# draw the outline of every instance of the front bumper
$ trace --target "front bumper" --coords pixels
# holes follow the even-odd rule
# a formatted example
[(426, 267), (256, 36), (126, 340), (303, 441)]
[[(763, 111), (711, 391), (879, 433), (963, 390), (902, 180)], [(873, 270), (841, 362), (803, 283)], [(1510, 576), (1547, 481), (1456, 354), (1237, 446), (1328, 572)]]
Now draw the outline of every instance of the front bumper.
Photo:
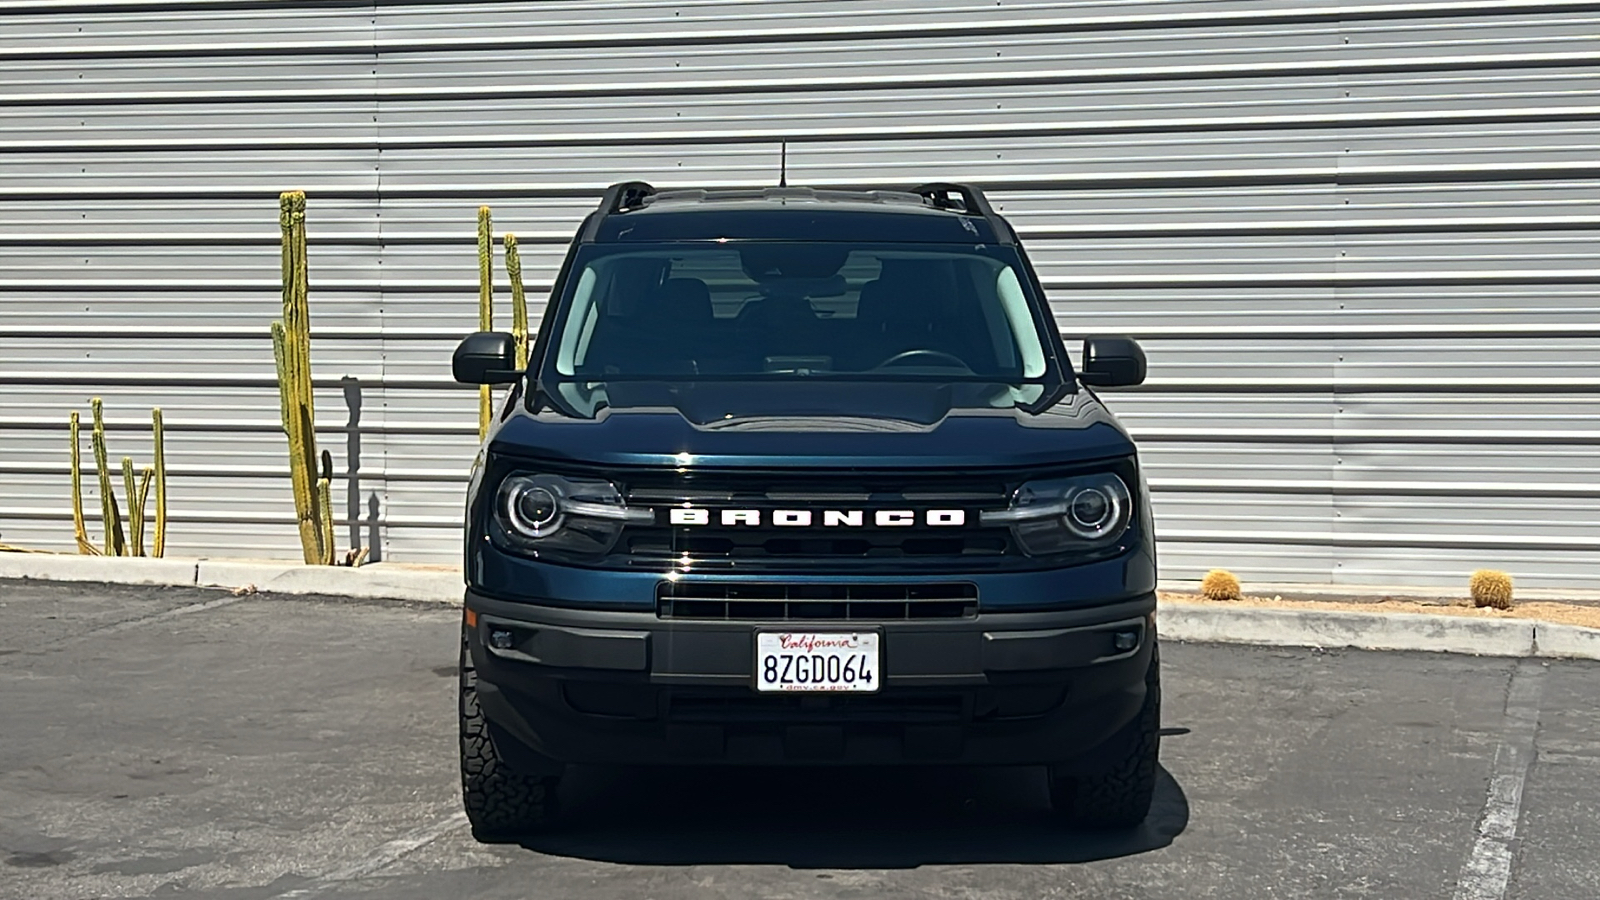
[[(982, 613), (960, 620), (783, 623), (794, 630), (878, 630), (882, 635), (883, 687), (875, 694), (757, 694), (751, 686), (755, 631), (774, 623), (669, 620), (650, 612), (579, 610), (497, 600), (468, 590), (465, 606), (477, 620), (467, 639), (478, 677), (479, 701), (500, 749), (512, 761), (612, 764), (877, 764), (910, 763), (1029, 764), (1081, 760), (1090, 770), (1140, 709), (1155, 642), (1154, 594), (1108, 605), (1049, 612)], [(512, 633), (511, 648), (491, 648), (484, 639), (492, 627)], [(1136, 634), (1132, 649), (1117, 649), (1114, 635)]]

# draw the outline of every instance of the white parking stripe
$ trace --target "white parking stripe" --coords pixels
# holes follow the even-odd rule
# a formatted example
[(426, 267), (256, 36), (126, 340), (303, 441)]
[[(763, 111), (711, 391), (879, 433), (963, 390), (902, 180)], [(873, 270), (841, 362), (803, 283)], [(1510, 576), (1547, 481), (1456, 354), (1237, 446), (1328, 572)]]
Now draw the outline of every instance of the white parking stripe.
[(357, 879), (373, 873), (393, 863), (408, 854), (467, 824), (466, 812), (457, 812), (441, 820), (418, 828), (380, 846), (362, 858), (316, 877), (307, 884), (276, 896), (283, 900), (296, 900), (317, 895), (340, 883)]
[(53, 649), (70, 646), (103, 638), (116, 633), (196, 613), (209, 611), (250, 599), (244, 595), (227, 595), (210, 600), (178, 607), (153, 614), (91, 628), (39, 646), (40, 650)]
[(1525, 781), (1532, 761), (1546, 664), (1531, 660), (1521, 660), (1513, 672), (1508, 691), (1505, 713), (1505, 733), (1494, 758), (1486, 802), (1479, 824), (1477, 838), (1459, 877), (1454, 900), (1503, 900), (1510, 879), (1513, 853), (1512, 846), (1518, 827)]

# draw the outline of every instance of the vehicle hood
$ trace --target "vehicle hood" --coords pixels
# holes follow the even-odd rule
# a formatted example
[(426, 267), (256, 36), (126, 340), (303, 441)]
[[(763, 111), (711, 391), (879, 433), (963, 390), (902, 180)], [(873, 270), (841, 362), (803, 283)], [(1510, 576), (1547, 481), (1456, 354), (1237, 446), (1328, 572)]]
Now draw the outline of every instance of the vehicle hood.
[(1115, 418), (1089, 390), (1079, 387), (1034, 410), (967, 406), (949, 385), (853, 384), (832, 396), (812, 390), (789, 395), (768, 386), (754, 402), (750, 394), (701, 384), (688, 391), (660, 392), (637, 403), (614, 403), (589, 416), (572, 415), (536, 398), (532, 404), (517, 403), (490, 440), (493, 453), (595, 465), (671, 467), (846, 468), (993, 468), (1065, 464), (1131, 456), (1135, 446)]

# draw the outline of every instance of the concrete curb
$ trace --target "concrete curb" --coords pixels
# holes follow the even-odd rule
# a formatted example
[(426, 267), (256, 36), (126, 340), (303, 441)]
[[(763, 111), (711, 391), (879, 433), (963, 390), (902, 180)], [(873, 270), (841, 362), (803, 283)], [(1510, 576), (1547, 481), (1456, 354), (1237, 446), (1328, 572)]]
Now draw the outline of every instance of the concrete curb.
[[(1162, 637), (1188, 641), (1246, 643), (1262, 645), (1451, 652), (1490, 656), (1524, 657), (1538, 655), (1537, 632), (1547, 626), (1532, 620), (1482, 619), (1443, 615), (1303, 610), (1243, 607), (1212, 607), (1183, 603), (1167, 603), (1161, 605), (1157, 623)], [(1562, 648), (1581, 649), (1578, 640), (1569, 640)], [(1600, 631), (1576, 628), (1578, 632)]]
[(0, 553), (0, 578), (123, 584), (214, 587), (231, 589), (252, 588), (262, 592), (338, 596), (368, 599), (387, 599), (460, 605), (464, 586), (459, 570), (377, 563), (354, 568), (306, 565), (280, 561), (209, 559), (153, 559), (44, 554)]
[(1600, 659), (1600, 629), (1551, 623), (1539, 623), (1536, 628), (1536, 646), (1534, 655), (1543, 657), (1589, 659)]
[(193, 559), (126, 558), (5, 552), (0, 554), (0, 577), (58, 581), (83, 581), (143, 585), (195, 585), (198, 561)]
[[(1434, 600), (1462, 600), (1468, 597), (1467, 581), (1464, 577), (1460, 584), (1452, 587), (1363, 584), (1314, 584), (1247, 581), (1244, 586), (1248, 596), (1257, 597), (1281, 596), (1287, 599), (1325, 597), (1376, 599), (1386, 597)], [(1516, 596), (1519, 601), (1600, 601), (1600, 591), (1578, 589), (1529, 587), (1519, 582), (1516, 588)], [(1198, 594), (1200, 581), (1194, 580), (1164, 579), (1159, 585), (1159, 590)]]
[(237, 589), (248, 584), (261, 592), (342, 596), (366, 599), (391, 599), (460, 605), (464, 588), (461, 574), (456, 570), (415, 568), (386, 563), (379, 563), (353, 568), (220, 560), (199, 560), (194, 584)]
[[(1164, 638), (1186, 641), (1310, 647), (1447, 652), (1489, 656), (1600, 659), (1600, 630), (1524, 619), (1487, 619), (1442, 615), (1305, 610), (1162, 602), (1159, 613), (1159, 631)], [(197, 586), (233, 589), (252, 587), (261, 592), (395, 600), (460, 605), (463, 589), (461, 573), (454, 569), (381, 563), (354, 568), (308, 566), (283, 561), (119, 558), (0, 552), (0, 578), (147, 585)], [(1298, 585), (1296, 593), (1325, 594), (1342, 592), (1342, 586)]]

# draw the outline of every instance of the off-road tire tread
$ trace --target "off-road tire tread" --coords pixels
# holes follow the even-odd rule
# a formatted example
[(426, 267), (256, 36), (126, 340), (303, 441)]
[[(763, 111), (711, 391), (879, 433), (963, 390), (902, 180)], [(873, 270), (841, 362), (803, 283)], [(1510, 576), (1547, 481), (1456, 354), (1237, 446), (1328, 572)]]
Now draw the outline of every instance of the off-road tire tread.
[(532, 777), (515, 772), (497, 753), (477, 699), (477, 677), (463, 633), (459, 681), (460, 744), (463, 794), (465, 809), (474, 837), (485, 842), (513, 839), (536, 829), (555, 815), (555, 792), (558, 778), (551, 776)]
[(1135, 827), (1146, 818), (1152, 805), (1158, 765), (1160, 733), (1160, 694), (1159, 653), (1155, 652), (1146, 675), (1146, 699), (1136, 720), (1137, 734), (1129, 754), (1103, 773), (1083, 776), (1061, 767), (1051, 767), (1050, 786), (1052, 804), (1068, 823), (1078, 827), (1111, 829)]

